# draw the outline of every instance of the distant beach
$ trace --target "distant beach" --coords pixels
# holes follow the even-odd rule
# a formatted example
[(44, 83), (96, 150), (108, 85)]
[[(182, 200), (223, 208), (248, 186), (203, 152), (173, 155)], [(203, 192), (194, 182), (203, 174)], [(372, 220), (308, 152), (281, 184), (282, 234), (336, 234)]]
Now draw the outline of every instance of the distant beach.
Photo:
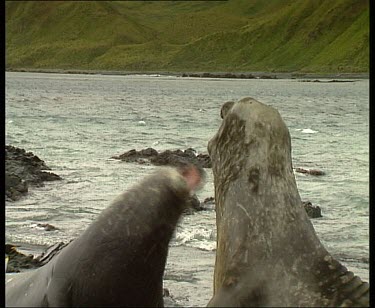
[(8, 68), (5, 72), (22, 72), (43, 73), (66, 74), (79, 74), (102, 75), (146, 75), (165, 76), (187, 77), (208, 78), (222, 78), (255, 79), (334, 79), (369, 79), (369, 73), (315, 73), (293, 72), (217, 72), (186, 72), (164, 71), (132, 71), (98, 70), (65, 69), (49, 69), (13, 68)]

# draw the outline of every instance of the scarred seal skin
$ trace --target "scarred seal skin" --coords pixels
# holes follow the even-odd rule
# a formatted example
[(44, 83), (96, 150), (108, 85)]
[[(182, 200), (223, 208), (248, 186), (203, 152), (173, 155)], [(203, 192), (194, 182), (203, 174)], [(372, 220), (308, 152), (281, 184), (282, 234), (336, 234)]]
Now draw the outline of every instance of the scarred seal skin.
[(197, 169), (191, 166), (179, 170), (174, 168), (164, 168), (147, 177), (141, 182), (116, 198), (83, 233), (66, 247), (46, 265), (34, 271), (7, 276), (6, 285), (6, 307), (94, 307), (163, 306), (162, 282), (168, 251), (168, 246), (177, 223), (187, 203), (186, 201), (193, 189), (199, 186), (201, 178)]
[(289, 131), (277, 110), (248, 97), (236, 103), (229, 102), (224, 104), (221, 114), (223, 121), (216, 135), (209, 141), (208, 149), (212, 162), (215, 190), (217, 234), (217, 246), (214, 279), (214, 295), (208, 306), (244, 307), (257, 306), (289, 307), (314, 306), (369, 306), (369, 284), (361, 280), (332, 257), (319, 240), (302, 204), (298, 191), (292, 167), (291, 142)]

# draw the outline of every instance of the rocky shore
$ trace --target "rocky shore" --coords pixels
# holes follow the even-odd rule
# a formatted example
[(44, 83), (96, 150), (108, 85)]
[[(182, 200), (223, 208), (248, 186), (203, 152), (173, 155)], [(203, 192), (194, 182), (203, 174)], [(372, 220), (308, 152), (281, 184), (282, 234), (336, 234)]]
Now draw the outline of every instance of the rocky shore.
[[(54, 257), (66, 246), (70, 243), (59, 242), (49, 247), (40, 254), (35, 256), (30, 254), (26, 255), (19, 251), (15, 245), (9, 243), (5, 245), (5, 252), (8, 257), (8, 263), (6, 269), (6, 273), (19, 272), (29, 269), (37, 268), (46, 264)], [(201, 202), (195, 194), (189, 199), (190, 207), (183, 213), (186, 215), (191, 215), (197, 212), (205, 210), (215, 210), (215, 201), (214, 197), (208, 197)], [(305, 208), (306, 212), (310, 218), (317, 218), (322, 217), (320, 207), (312, 204), (308, 201), (304, 201), (301, 206)], [(44, 230), (51, 231), (58, 228), (47, 224), (46, 225), (52, 227)]]
[(45, 163), (45, 162), (31, 152), (27, 152), (23, 149), (15, 147), (10, 145), (6, 145), (5, 150), (5, 175), (6, 197), (7, 201), (14, 201), (18, 200), (23, 196), (27, 194), (30, 185), (33, 186), (43, 186), (45, 181), (50, 181), (61, 180), (61, 177), (51, 172), (44, 170), (51, 170)]
[[(61, 177), (51, 172), (44, 170), (50, 170), (43, 160), (31, 152), (27, 152), (23, 149), (8, 145), (5, 147), (6, 173), (6, 193), (7, 201), (15, 201), (27, 194), (29, 185), (34, 186), (42, 186), (44, 181), (48, 181), (61, 180)], [(208, 154), (198, 153), (192, 148), (184, 150), (167, 150), (160, 153), (153, 148), (149, 148), (138, 151), (133, 149), (113, 158), (128, 162), (143, 164), (148, 163), (156, 165), (168, 165), (177, 167), (189, 164), (194, 164), (202, 168), (211, 168), (211, 161)], [(50, 261), (64, 247), (69, 244), (61, 242), (47, 248), (42, 254), (34, 256), (32, 255), (26, 255), (18, 251), (15, 245), (9, 243), (5, 245), (6, 254), (9, 261), (5, 272), (19, 272), (25, 270), (39, 267)], [(214, 197), (208, 197), (201, 202), (195, 194), (187, 201), (191, 204), (184, 213), (186, 215), (191, 215), (197, 212), (207, 210), (215, 210), (215, 201)], [(308, 201), (304, 201), (302, 205), (310, 218), (315, 218), (322, 217), (320, 207), (312, 204)], [(59, 228), (48, 224), (37, 225), (47, 231), (52, 231)], [(303, 169), (295, 171), (315, 175), (322, 175), (318, 172)]]
[(369, 79), (369, 73), (324, 73), (298, 72), (203, 72), (188, 72), (166, 71), (121, 71), (99, 70), (62, 69), (47, 69), (25, 68), (7, 68), (5, 72), (19, 72), (42, 73), (71, 74), (108, 75), (148, 75), (157, 77), (166, 76), (187, 77), (210, 78), (228, 78), (251, 79), (255, 78), (258, 79), (334, 79), (338, 80), (345, 79)]
[[(117, 159), (126, 162), (142, 164), (152, 164), (158, 166), (170, 166), (177, 167), (182, 166), (188, 164), (193, 164), (202, 168), (211, 168), (212, 166), (211, 160), (208, 154), (200, 153), (198, 154), (195, 149), (191, 148), (184, 150), (176, 149), (178, 150), (167, 150), (160, 152), (153, 148), (147, 148), (138, 151), (134, 149), (127, 151), (120, 155), (116, 155), (111, 157), (113, 159)], [(295, 172), (302, 173), (307, 175), (320, 176), (325, 175), (324, 171), (316, 169), (306, 169), (297, 167), (294, 168)]]
[(121, 160), (127, 162), (133, 162), (141, 164), (149, 163), (154, 165), (161, 166), (167, 165), (177, 167), (182, 166), (188, 164), (193, 164), (202, 168), (211, 168), (211, 162), (210, 157), (206, 154), (198, 154), (194, 149), (190, 148), (183, 151), (179, 149), (175, 150), (166, 150), (160, 153), (156, 150), (152, 148), (147, 148), (142, 150), (138, 151), (134, 149), (127, 151), (122, 154), (118, 156), (113, 156), (110, 158)]

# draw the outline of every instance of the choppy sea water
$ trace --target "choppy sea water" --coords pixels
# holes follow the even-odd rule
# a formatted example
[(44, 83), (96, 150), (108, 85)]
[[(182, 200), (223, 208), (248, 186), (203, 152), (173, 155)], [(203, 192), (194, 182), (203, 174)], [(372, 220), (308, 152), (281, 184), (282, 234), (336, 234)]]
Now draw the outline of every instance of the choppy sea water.
[[(365, 280), (369, 279), (369, 80), (359, 80), (349, 83), (327, 83), (301, 82), (295, 79), (265, 80), (258, 79), (242, 80), (237, 79), (183, 78), (163, 76), (118, 76), (28, 73), (6, 73), (6, 143), (31, 151), (45, 161), (52, 171), (63, 177), (63, 181), (46, 183), (44, 187), (31, 188), (28, 196), (19, 201), (6, 203), (6, 242), (20, 244), (25, 251), (35, 252), (45, 246), (77, 237), (117, 195), (153, 171), (157, 167), (123, 162), (109, 158), (131, 149), (154, 148), (158, 150), (195, 148), (198, 152), (207, 153), (207, 143), (221, 125), (220, 108), (224, 102), (249, 96), (278, 109), (291, 132), (293, 161), (294, 167), (321, 169), (326, 172), (325, 176), (315, 177), (299, 173), (295, 174), (301, 198), (321, 207), (323, 217), (312, 221), (318, 236), (329, 251), (348, 268)], [(178, 227), (170, 249), (164, 283), (177, 303), (186, 306), (205, 306), (212, 295), (216, 239), (215, 211), (203, 211), (184, 216)], [(197, 195), (201, 200), (214, 195), (212, 171), (207, 169), (207, 184)], [(49, 223), (61, 229), (51, 232), (36, 228), (36, 223)]]

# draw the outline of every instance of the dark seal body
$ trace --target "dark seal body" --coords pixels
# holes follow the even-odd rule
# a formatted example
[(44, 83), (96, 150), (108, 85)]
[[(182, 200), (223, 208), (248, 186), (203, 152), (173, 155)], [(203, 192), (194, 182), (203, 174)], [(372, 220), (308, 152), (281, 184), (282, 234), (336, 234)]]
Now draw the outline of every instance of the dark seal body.
[(213, 168), (215, 191), (217, 230), (217, 246), (214, 279), (214, 295), (208, 306), (256, 307), (265, 306), (281, 307), (322, 306), (369, 306), (369, 285), (350, 272), (329, 254), (320, 241), (303, 207), (298, 191), (292, 167), (291, 140), (288, 130), (278, 111), (251, 98), (245, 98), (236, 103), (226, 103), (222, 111), (223, 122), (216, 135), (209, 141), (208, 148)]
[(34, 271), (8, 276), (6, 284), (6, 307), (92, 307), (163, 306), (162, 281), (168, 250), (168, 245), (174, 230), (185, 206), (190, 190), (185, 178), (176, 169), (166, 168), (161, 171), (149, 176), (140, 183), (115, 199), (84, 232), (81, 236), (74, 240), (46, 265)]

